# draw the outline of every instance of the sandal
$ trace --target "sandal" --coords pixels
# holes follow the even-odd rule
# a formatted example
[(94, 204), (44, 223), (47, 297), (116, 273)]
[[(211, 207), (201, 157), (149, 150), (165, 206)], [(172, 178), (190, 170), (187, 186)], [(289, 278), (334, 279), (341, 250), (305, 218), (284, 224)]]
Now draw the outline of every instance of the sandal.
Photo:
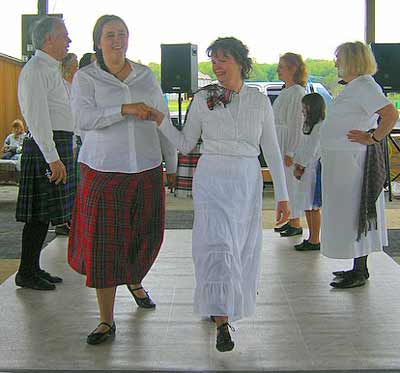
[[(115, 322), (111, 325), (105, 322), (101, 322), (92, 333), (89, 334), (87, 338), (87, 343), (91, 345), (95, 345), (100, 344), (106, 341), (107, 339), (116, 337), (115, 336), (116, 328)], [(97, 328), (102, 325), (104, 325), (109, 328), (108, 329), (107, 331), (103, 332), (96, 332)]]
[[(137, 288), (132, 289), (128, 284), (127, 287), (130, 292), (134, 298), (139, 308), (140, 307), (141, 308), (152, 309), (156, 307), (156, 305), (152, 300), (149, 295), (147, 291), (141, 286)], [(146, 297), (142, 298), (139, 297), (134, 294), (134, 291), (142, 290), (143, 289), (146, 294)]]

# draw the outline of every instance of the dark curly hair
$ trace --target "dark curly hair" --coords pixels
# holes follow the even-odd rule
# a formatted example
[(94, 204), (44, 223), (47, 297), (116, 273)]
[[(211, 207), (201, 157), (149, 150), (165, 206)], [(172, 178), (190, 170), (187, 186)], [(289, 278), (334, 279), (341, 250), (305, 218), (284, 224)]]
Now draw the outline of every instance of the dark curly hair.
[(250, 73), (252, 69), (252, 59), (248, 57), (249, 50), (246, 45), (239, 40), (233, 37), (226, 37), (222, 38), (218, 38), (207, 48), (206, 53), (208, 57), (210, 57), (218, 52), (222, 52), (226, 56), (232, 56), (238, 64), (242, 67), (241, 71), (241, 75), (242, 79), (248, 79)]
[(109, 72), (104, 62), (103, 53), (102, 55), (102, 50), (98, 48), (100, 41), (104, 25), (112, 21), (120, 21), (125, 27), (129, 35), (129, 31), (127, 26), (123, 19), (118, 16), (114, 15), (102, 15), (96, 22), (93, 32), (93, 48), (95, 52), (97, 61), (102, 69)]

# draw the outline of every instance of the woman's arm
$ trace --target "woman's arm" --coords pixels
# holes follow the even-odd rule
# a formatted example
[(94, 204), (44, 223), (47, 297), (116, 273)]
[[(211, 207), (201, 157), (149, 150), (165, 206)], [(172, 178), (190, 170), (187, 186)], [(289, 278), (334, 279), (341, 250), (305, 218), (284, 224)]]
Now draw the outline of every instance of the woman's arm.
[(380, 115), (380, 120), (377, 128), (372, 134), (364, 131), (358, 130), (352, 130), (348, 132), (347, 137), (351, 142), (355, 142), (366, 145), (370, 145), (379, 142), (385, 138), (391, 131), (395, 125), (399, 117), (398, 111), (397, 110), (392, 103), (391, 103), (376, 111), (376, 113)]

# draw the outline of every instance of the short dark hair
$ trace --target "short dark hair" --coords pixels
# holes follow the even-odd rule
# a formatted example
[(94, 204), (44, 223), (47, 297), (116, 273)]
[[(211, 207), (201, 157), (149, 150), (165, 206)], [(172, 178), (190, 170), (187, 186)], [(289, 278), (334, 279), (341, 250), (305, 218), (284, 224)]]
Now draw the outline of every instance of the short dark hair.
[(308, 135), (312, 132), (314, 125), (325, 119), (326, 111), (326, 105), (324, 100), (322, 96), (315, 92), (305, 95), (302, 99), (302, 104), (308, 107), (305, 119), (303, 129), (304, 134)]
[(96, 58), (99, 64), (102, 69), (108, 72), (108, 70), (104, 62), (102, 51), (98, 47), (101, 38), (102, 32), (104, 25), (112, 21), (118, 21), (122, 23), (126, 29), (129, 35), (129, 31), (127, 26), (123, 19), (118, 16), (114, 15), (103, 15), (97, 20), (93, 30), (93, 48), (96, 54)]
[(233, 57), (238, 64), (242, 67), (241, 74), (242, 79), (248, 79), (250, 73), (252, 69), (252, 59), (247, 56), (249, 52), (248, 47), (239, 40), (233, 37), (224, 37), (222, 38), (218, 38), (207, 48), (206, 53), (208, 57), (210, 57), (220, 51), (225, 55), (229, 55)]

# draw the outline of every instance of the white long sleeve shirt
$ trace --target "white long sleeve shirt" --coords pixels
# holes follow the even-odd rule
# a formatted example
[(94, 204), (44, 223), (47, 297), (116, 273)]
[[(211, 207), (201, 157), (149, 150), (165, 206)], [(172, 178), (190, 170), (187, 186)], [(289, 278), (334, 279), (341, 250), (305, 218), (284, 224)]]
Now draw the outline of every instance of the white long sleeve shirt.
[(272, 108), (268, 98), (255, 89), (243, 85), (240, 91), (226, 107), (216, 106), (213, 111), (208, 109), (206, 101), (207, 91), (201, 91), (195, 95), (188, 116), (186, 123), (182, 131), (178, 131), (166, 117), (159, 128), (177, 147), (183, 153), (189, 153), (197, 143), (198, 139), (203, 138), (200, 150), (202, 154), (210, 154), (243, 157), (257, 157), (260, 152), (260, 144), (273, 179), (276, 201), (288, 200), (284, 170), (274, 125), (274, 118)]
[(35, 141), (38, 145), (47, 163), (59, 160), (59, 156), (53, 138), (53, 131), (64, 131), (73, 132), (73, 122), (68, 91), (61, 74), (60, 66), (60, 62), (50, 56), (41, 50), (37, 50), (35, 54), (22, 70), (19, 78), (18, 87), (18, 98), (22, 114), (29, 130)]
[(308, 135), (304, 135), (303, 139), (294, 156), (294, 163), (298, 164), (306, 168), (308, 165), (321, 157), (320, 146), (320, 131), (323, 121), (315, 124), (310, 134)]
[(301, 141), (302, 135), (302, 127), (304, 122), (304, 118), (302, 112), (302, 105), (301, 101), (305, 93), (305, 88), (297, 84), (290, 87), (285, 88), (281, 91), (277, 99), (274, 101), (273, 108), (276, 126), (282, 126), (287, 127), (288, 138), (285, 142), (287, 148), (282, 150), (283, 154), (293, 158), (295, 152)]
[(169, 118), (169, 113), (161, 92), (159, 85), (150, 69), (140, 64), (129, 62), (132, 70), (123, 82), (101, 69), (97, 63), (93, 63), (78, 71), (74, 77), (72, 87), (72, 106), (75, 122), (79, 129), (84, 132), (85, 138), (79, 154), (79, 161), (98, 171), (111, 172), (137, 173), (157, 167), (162, 163), (162, 154), (166, 162), (167, 173), (175, 173), (177, 165), (177, 151), (164, 135), (148, 122), (138, 119), (133, 116), (122, 116), (120, 107), (125, 104), (142, 102), (161, 111)]

